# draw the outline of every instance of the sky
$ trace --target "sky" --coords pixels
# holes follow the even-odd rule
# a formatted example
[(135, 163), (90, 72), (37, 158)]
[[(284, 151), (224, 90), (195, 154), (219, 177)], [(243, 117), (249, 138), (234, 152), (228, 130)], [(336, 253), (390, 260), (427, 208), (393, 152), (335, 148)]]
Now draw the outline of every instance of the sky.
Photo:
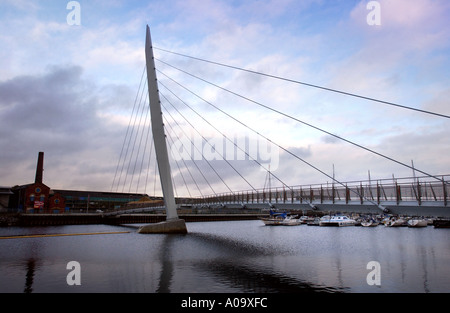
[[(262, 107), (257, 102), (399, 161), (433, 175), (450, 175), (450, 118), (421, 113), (215, 65), (165, 52), (162, 49), (285, 78), (347, 92), (449, 116), (450, 112), (450, 2), (446, 0), (367, 0), (162, 0), (139, 1), (105, 0), (76, 1), (54, 0), (0, 0), (0, 186), (14, 186), (33, 182), (39, 150), (45, 152), (44, 184), (57, 189), (160, 193), (159, 185), (155, 183), (155, 167), (150, 155), (151, 141), (135, 147), (135, 167), (124, 159), (123, 148), (141, 87), (141, 79), (145, 63), (145, 26), (150, 25), (155, 54), (166, 128), (169, 150), (184, 138), (200, 138), (215, 143), (226, 142), (222, 134), (246, 145), (243, 150), (250, 152), (250, 142), (259, 144), (255, 158), (263, 167), (253, 160), (240, 160), (228, 146), (229, 160), (210, 160), (217, 176), (204, 160), (198, 163), (207, 179), (203, 179), (190, 158), (177, 163), (172, 152), (171, 163), (177, 195), (201, 195), (265, 187), (268, 168), (288, 186), (331, 182), (329, 178), (308, 165), (305, 161), (342, 182), (367, 179), (370, 170), (371, 180), (413, 176), (412, 170)], [(237, 96), (180, 72), (165, 62), (241, 96)], [(249, 129), (215, 109), (211, 103), (247, 125)], [(212, 157), (217, 153), (206, 145), (200, 147)], [(166, 76), (177, 81), (194, 93), (189, 93)], [(198, 116), (203, 117), (221, 131), (216, 131)], [(187, 119), (183, 119), (173, 107), (178, 107)], [(139, 123), (142, 134), (149, 127)], [(194, 131), (189, 125), (188, 120), (198, 128)], [(179, 98), (195, 109), (195, 114)], [(266, 138), (277, 144), (268, 146)], [(253, 129), (264, 136), (258, 138)]]

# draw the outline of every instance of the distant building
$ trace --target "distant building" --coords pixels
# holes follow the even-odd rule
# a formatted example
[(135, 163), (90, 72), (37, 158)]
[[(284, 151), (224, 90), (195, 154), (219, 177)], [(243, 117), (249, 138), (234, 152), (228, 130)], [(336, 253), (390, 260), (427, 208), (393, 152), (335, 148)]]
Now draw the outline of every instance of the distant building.
[(123, 193), (108, 192), (88, 191), (60, 190), (55, 190), (56, 193), (60, 195), (65, 199), (66, 211), (73, 212), (83, 212), (110, 211), (125, 208), (131, 202), (139, 201), (144, 198), (148, 198), (148, 196), (143, 194)]
[(145, 199), (156, 200), (157, 203), (162, 202), (162, 198), (149, 197), (144, 194), (120, 193), (107, 192), (87, 191), (61, 190), (53, 190), (43, 183), (43, 176), (44, 152), (39, 152), (38, 160), (36, 170), (35, 182), (30, 184), (8, 188), (0, 188), (0, 208), (7, 207), (26, 213), (43, 213), (86, 212), (109, 211), (128, 207), (130, 202), (134, 203)]
[(44, 154), (43, 152), (39, 152), (38, 160), (36, 170), (35, 183), (19, 186), (11, 187), (13, 194), (9, 200), (9, 207), (19, 209), (20, 212), (33, 213), (59, 213), (64, 212), (65, 206), (65, 202), (63, 197), (57, 193), (56, 193), (43, 183), (43, 174)]
[(10, 198), (13, 194), (10, 187), (0, 187), (0, 211), (4, 210), (8, 208), (9, 208), (9, 204)]

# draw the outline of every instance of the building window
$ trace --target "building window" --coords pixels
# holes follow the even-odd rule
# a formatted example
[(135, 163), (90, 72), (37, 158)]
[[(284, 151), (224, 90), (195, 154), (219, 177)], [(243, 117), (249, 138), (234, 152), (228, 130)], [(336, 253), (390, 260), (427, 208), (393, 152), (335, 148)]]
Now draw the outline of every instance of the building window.
[(56, 205), (60, 204), (60, 199), (55, 199), (54, 202)]
[(41, 188), (39, 187), (38, 186), (35, 190), (36, 193), (41, 193)]
[(45, 196), (44, 195), (40, 195), (40, 201), (43, 202), (45, 201)]
[(30, 196), (30, 201), (34, 202), (33, 201), (35, 200), (35, 196), (36, 195), (32, 194)]

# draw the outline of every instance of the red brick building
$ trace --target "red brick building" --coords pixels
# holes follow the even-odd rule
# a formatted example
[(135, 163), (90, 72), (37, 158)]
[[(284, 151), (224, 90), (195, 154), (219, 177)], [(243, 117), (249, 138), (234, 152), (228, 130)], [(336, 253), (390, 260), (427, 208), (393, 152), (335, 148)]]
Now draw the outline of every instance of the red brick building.
[(14, 192), (13, 201), (16, 207), (27, 213), (60, 213), (64, 212), (65, 206), (65, 199), (59, 194), (54, 192), (47, 186), (43, 182), (43, 169), (44, 153), (40, 151), (36, 171), (35, 183), (31, 184), (13, 187), (12, 190)]

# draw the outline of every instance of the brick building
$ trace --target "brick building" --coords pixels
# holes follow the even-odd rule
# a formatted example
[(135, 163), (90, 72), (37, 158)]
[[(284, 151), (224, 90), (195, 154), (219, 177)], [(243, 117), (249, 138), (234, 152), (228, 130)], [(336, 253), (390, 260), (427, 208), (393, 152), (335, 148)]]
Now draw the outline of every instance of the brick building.
[(43, 183), (43, 175), (44, 153), (39, 151), (38, 161), (36, 169), (35, 183), (25, 185), (12, 187), (13, 194), (10, 198), (10, 207), (19, 209), (19, 211), (29, 213), (60, 213), (64, 212), (65, 206), (65, 200), (61, 195), (53, 191)]
[[(154, 197), (150, 198), (144, 194), (121, 193), (86, 191), (62, 190), (56, 190), (52, 189), (43, 183), (44, 159), (44, 153), (40, 151), (36, 169), (35, 183), (9, 188), (13, 193), (8, 195), (9, 199), (9, 208), (24, 213), (58, 213), (71, 212), (75, 213), (82, 212), (110, 211), (119, 209), (128, 208), (130, 202), (142, 201), (142, 199), (158, 200), (158, 203), (163, 203), (162, 198), (158, 197)], [(149, 206), (156, 205), (152, 202)]]

